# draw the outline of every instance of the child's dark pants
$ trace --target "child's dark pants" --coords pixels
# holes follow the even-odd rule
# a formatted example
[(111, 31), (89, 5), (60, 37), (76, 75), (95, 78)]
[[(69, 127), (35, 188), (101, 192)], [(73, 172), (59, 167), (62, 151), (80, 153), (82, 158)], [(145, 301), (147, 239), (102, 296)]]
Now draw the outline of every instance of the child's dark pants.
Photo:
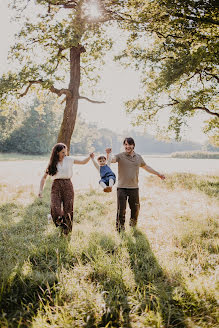
[(139, 188), (117, 188), (117, 212), (116, 227), (117, 231), (121, 232), (120, 231), (125, 229), (125, 218), (126, 210), (127, 198), (128, 200), (129, 206), (131, 210), (131, 216), (129, 224), (133, 227), (136, 226), (140, 208), (139, 193)]
[[(51, 215), (56, 226), (61, 226), (62, 230), (66, 234), (72, 231), (73, 217), (74, 192), (72, 183), (70, 179), (55, 179), (53, 182), (51, 190)], [(63, 205), (63, 210), (62, 208)]]

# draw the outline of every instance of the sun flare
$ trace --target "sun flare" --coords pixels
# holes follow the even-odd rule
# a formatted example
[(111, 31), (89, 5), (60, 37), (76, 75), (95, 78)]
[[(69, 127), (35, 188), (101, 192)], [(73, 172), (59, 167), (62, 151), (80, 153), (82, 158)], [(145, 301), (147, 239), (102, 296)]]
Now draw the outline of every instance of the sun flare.
[(91, 19), (95, 19), (99, 17), (100, 17), (101, 14), (100, 9), (97, 2), (95, 1), (90, 2), (90, 1), (86, 3), (85, 8), (85, 15), (91, 18)]

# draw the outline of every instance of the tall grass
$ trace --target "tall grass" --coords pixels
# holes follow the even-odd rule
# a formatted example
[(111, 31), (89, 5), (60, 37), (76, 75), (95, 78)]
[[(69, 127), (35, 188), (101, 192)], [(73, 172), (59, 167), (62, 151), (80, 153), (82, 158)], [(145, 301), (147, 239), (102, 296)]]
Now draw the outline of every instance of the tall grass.
[[(193, 177), (194, 181), (204, 181), (205, 191), (200, 191), (195, 183), (191, 184), (188, 177), (181, 175), (181, 184), (176, 180), (176, 176), (172, 175), (163, 183), (155, 178), (149, 178), (141, 192), (141, 212), (137, 229), (130, 229), (127, 223), (126, 232), (119, 235), (115, 230), (115, 191), (111, 194), (100, 193), (94, 190), (76, 194), (73, 233), (67, 237), (61, 236), (58, 229), (47, 222), (47, 214), (49, 210), (49, 195), (50, 185), (47, 184), (43, 200), (36, 199), (22, 206), (16, 197), (8, 202), (2, 201), (0, 221), (1, 294), (0, 298), (1, 316), (0, 327), (76, 327), (192, 327), (217, 327), (216, 263), (218, 250), (217, 221), (218, 207), (215, 192), (212, 193), (210, 177)], [(197, 207), (197, 195), (200, 203)]]
[[(173, 190), (182, 188), (186, 190), (191, 190), (208, 195), (208, 196), (218, 198), (219, 196), (219, 180), (218, 176), (210, 175), (197, 175), (189, 173), (173, 173), (175, 174), (167, 175), (167, 179), (165, 181), (165, 187)], [(151, 176), (150, 176), (148, 180), (148, 183), (152, 184), (156, 183), (157, 185), (162, 186), (162, 182), (159, 180), (153, 178), (155, 177)]]
[(27, 160), (41, 160), (48, 159), (50, 155), (51, 154), (39, 155), (31, 155), (16, 153), (0, 153), (0, 161), (10, 161)]
[(183, 152), (175, 152), (171, 154), (171, 157), (174, 158), (188, 158), (205, 159), (219, 159), (219, 152), (215, 152), (199, 151), (189, 151), (185, 152), (181, 151)]

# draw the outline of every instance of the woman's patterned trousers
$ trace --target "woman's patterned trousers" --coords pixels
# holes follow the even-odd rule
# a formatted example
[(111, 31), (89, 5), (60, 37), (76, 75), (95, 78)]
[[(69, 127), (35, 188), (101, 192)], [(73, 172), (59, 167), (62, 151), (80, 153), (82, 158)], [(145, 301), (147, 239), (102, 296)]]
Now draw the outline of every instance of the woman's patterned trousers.
[(62, 230), (64, 234), (67, 234), (72, 231), (73, 217), (74, 192), (72, 183), (70, 179), (55, 179), (53, 182), (51, 190), (51, 215), (56, 226), (61, 226)]

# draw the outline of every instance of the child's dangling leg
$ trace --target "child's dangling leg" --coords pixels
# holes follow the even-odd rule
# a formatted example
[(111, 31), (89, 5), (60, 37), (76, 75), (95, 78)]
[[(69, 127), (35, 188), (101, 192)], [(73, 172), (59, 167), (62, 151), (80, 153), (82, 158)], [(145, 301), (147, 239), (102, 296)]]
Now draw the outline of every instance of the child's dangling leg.
[(104, 192), (108, 192), (112, 191), (112, 187), (106, 185), (104, 181), (102, 179), (99, 183), (103, 189)]
[(99, 181), (101, 182), (99, 183), (102, 188), (105, 189), (106, 189), (107, 186), (106, 185), (103, 181)]
[(109, 186), (105, 188), (107, 189), (104, 191), (108, 192), (111, 192), (112, 190), (112, 188), (115, 182), (114, 181), (111, 177), (109, 180)]
[(115, 183), (113, 179), (110, 178), (109, 181), (109, 187), (111, 187), (111, 189), (114, 184)]

